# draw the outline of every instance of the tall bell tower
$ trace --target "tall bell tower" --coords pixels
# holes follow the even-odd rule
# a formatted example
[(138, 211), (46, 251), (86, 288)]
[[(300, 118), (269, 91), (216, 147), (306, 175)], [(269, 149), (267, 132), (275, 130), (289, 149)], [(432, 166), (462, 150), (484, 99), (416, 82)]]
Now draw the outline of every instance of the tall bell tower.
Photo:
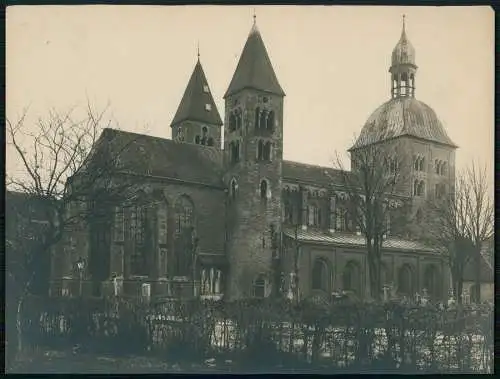
[(285, 94), (277, 79), (254, 17), (254, 21), (236, 69), (225, 96), (224, 160), (226, 169), (224, 180), (228, 187), (228, 222), (226, 239), (227, 253), (230, 266), (228, 279), (229, 299), (244, 297), (266, 297), (271, 293), (273, 282), (273, 261), (277, 253), (281, 228), (281, 185), (283, 138), (283, 104)]

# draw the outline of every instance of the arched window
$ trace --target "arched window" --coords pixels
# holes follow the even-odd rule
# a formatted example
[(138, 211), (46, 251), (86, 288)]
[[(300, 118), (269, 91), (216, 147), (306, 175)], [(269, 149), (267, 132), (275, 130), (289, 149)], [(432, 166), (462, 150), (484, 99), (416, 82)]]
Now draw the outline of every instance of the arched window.
[(414, 158), (414, 170), (417, 171), (418, 171), (419, 165), (419, 158), (420, 157), (416, 156)]
[(177, 199), (174, 207), (175, 211), (174, 219), (175, 225), (175, 237), (174, 248), (175, 254), (172, 261), (171, 269), (174, 276), (189, 276), (192, 272), (192, 261), (196, 242), (195, 240), (194, 207), (192, 201), (185, 195), (183, 195)]
[(130, 258), (130, 273), (133, 275), (148, 275), (147, 258), (147, 254), (150, 247), (150, 239), (151, 235), (150, 226), (147, 209), (145, 205), (140, 204), (131, 208), (131, 231), (134, 241)]
[(195, 139), (195, 143), (197, 144), (201, 144), (200, 143), (201, 140), (199, 135), (196, 135)]
[(263, 179), (260, 184), (260, 195), (261, 199), (265, 199), (264, 200), (268, 198), (268, 184), (266, 180), (264, 179)]
[(239, 145), (239, 141), (233, 141), (230, 143), (231, 161), (234, 163), (238, 162), (240, 157)]
[(441, 168), (440, 170), (441, 162), (439, 160), (435, 160), (435, 170), (436, 174), (440, 174)]
[(255, 129), (259, 129), (260, 113), (260, 109), (258, 106), (255, 110), (255, 122), (254, 120), (255, 125)]
[(446, 162), (442, 162), (441, 169), (441, 175), (446, 175), (447, 171), (447, 167)]
[(413, 296), (414, 292), (413, 283), (413, 271), (409, 265), (405, 264), (399, 269), (398, 276), (398, 292), (402, 295), (409, 296)]
[(230, 192), (232, 199), (235, 199), (237, 194), (238, 185), (236, 179), (233, 178), (231, 181), (230, 188)]
[(209, 137), (207, 141), (207, 145), (210, 146), (214, 146), (214, 139), (211, 137)]
[(242, 125), (242, 117), (241, 112), (238, 108), (235, 112), (236, 123), (235, 127), (237, 128), (235, 129), (240, 129)]
[(176, 200), (175, 207), (175, 231), (176, 235), (181, 234), (185, 230), (194, 226), (194, 209), (193, 205), (191, 201), (187, 196), (183, 195)]
[(160, 201), (162, 202), (159, 202), (157, 207), (158, 229), (158, 241), (160, 245), (166, 245), (167, 243), (167, 237), (168, 233), (167, 226), (167, 221), (168, 209), (167, 205), (164, 201)]
[(234, 131), (236, 128), (236, 118), (234, 114), (232, 113), (230, 113), (229, 118), (229, 129), (230, 131)]
[(344, 269), (342, 277), (343, 287), (344, 291), (350, 291), (358, 295), (358, 296), (362, 294), (361, 277), (361, 271), (359, 263), (355, 261), (349, 261), (346, 265)]
[(271, 155), (271, 143), (269, 142), (265, 143), (264, 142), (263, 149), (263, 160), (268, 161), (270, 161)]
[(124, 240), (124, 211), (123, 207), (119, 206), (118, 206), (116, 207), (115, 208), (115, 212), (114, 217), (115, 215), (114, 232), (114, 238), (115, 242), (123, 242)]
[(267, 128), (270, 132), (271, 131), (274, 129), (274, 121), (275, 123), (274, 116), (274, 112), (272, 111), (270, 111), (268, 116), (267, 119)]
[(441, 298), (441, 292), (440, 277), (438, 268), (433, 264), (429, 264), (426, 268), (424, 272), (424, 287), (427, 291), (428, 295), (435, 300)]
[(425, 159), (424, 157), (421, 157), (419, 163), (419, 169), (420, 171), (424, 171)]
[(338, 231), (347, 231), (348, 229), (348, 217), (347, 210), (339, 206), (336, 210), (336, 225), (335, 229)]
[(265, 277), (263, 274), (259, 274), (255, 279), (253, 283), (253, 296), (257, 298), (264, 298), (265, 296), (266, 282)]
[(330, 293), (330, 272), (329, 267), (327, 263), (324, 259), (317, 258), (314, 263), (312, 271), (312, 290), (322, 290)]
[(265, 129), (266, 127), (267, 116), (267, 112), (263, 110), (263, 111), (260, 112), (260, 117), (259, 124), (261, 129)]

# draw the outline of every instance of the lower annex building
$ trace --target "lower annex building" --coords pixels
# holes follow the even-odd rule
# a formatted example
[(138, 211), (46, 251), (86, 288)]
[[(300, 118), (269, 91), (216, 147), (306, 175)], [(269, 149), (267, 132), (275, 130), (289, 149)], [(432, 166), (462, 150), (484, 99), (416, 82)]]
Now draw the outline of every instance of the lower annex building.
[[(75, 279), (84, 280), (79, 290), (88, 295), (112, 293), (137, 297), (146, 282), (150, 296), (193, 295), (223, 297), (227, 299), (269, 296), (278, 285), (281, 291), (289, 293), (296, 262), (298, 268), (300, 297), (327, 296), (336, 291), (351, 291), (361, 298), (369, 294), (368, 267), (364, 238), (352, 222), (339, 170), (283, 160), (283, 119), (285, 94), (279, 83), (255, 20), (225, 96), (224, 123), (217, 109), (199, 57), (171, 125), (172, 139), (137, 134), (111, 129), (104, 130), (96, 147), (108, 144), (128, 146), (119, 153), (117, 167), (128, 167), (127, 174), (137, 182), (137, 193), (132, 204), (114, 207), (107, 222), (90, 225), (69, 235), (52, 260), (51, 295), (72, 294), (75, 290)], [(400, 199), (411, 202), (411, 212), (418, 213), (422, 203), (454, 181), (456, 148), (433, 110), (415, 97), (416, 66), (414, 49), (407, 37), (404, 24), (402, 34), (392, 53), (390, 71), (391, 89), (390, 98), (374, 111), (365, 124), (351, 152), (365, 148), (375, 143), (391, 143), (400, 145), (408, 156), (408, 165), (402, 168), (408, 179)], [(433, 298), (448, 298), (449, 269), (438, 254), (409, 239), (394, 225), (384, 242), (382, 280), (398, 294), (410, 296), (425, 289)], [(75, 263), (81, 260), (85, 262), (84, 271), (77, 274)], [(221, 149), (221, 133), (225, 141)]]

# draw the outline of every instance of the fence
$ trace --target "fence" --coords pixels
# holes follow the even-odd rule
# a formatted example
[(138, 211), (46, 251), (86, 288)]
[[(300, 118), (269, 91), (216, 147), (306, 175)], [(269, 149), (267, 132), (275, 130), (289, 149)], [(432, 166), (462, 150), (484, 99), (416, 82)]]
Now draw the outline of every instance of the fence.
[(329, 370), (358, 372), (362, 370), (409, 372), (492, 372), (494, 355), (493, 340), (493, 309), (480, 307), (442, 310), (431, 307), (404, 306), (399, 304), (378, 304), (344, 303), (325, 305), (306, 303), (294, 305), (286, 301), (250, 300), (231, 302), (171, 300), (148, 304), (123, 300), (54, 298), (50, 299), (29, 298), (26, 302), (23, 314), (24, 343), (34, 348), (68, 349), (78, 345), (79, 349), (98, 353), (159, 355), (170, 361), (202, 361), (208, 358), (230, 359), (242, 368), (320, 368)]

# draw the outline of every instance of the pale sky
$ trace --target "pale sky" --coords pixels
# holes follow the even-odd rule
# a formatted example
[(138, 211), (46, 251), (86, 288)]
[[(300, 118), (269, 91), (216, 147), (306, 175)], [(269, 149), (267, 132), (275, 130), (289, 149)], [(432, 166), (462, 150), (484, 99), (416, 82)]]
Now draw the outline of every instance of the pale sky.
[[(109, 103), (114, 125), (126, 130), (171, 138), (170, 124), (196, 62), (196, 47), (199, 40), (202, 64), (221, 116), (224, 112), (223, 95), (228, 86), (252, 24), (254, 8), (258, 25), (279, 81), (286, 93), (284, 113), (284, 158), (307, 163), (331, 166), (335, 150), (344, 153), (351, 145), (370, 114), (390, 96), (389, 68), (391, 53), (401, 34), (402, 14), (406, 14), (406, 34), (416, 50), (416, 98), (432, 106), (452, 139), (458, 145), (457, 162), (458, 170), (474, 160), (488, 166), (492, 189), (494, 162), (494, 11), (488, 7), (276, 6), (87, 6), (10, 6), (6, 13), (6, 42), (7, 118), (14, 119), (30, 104), (29, 120), (46, 115), (49, 107), (64, 111), (74, 106), (85, 107), (87, 96), (94, 106), (102, 109)], [(7, 172), (16, 166), (11, 151), (7, 149)]]

